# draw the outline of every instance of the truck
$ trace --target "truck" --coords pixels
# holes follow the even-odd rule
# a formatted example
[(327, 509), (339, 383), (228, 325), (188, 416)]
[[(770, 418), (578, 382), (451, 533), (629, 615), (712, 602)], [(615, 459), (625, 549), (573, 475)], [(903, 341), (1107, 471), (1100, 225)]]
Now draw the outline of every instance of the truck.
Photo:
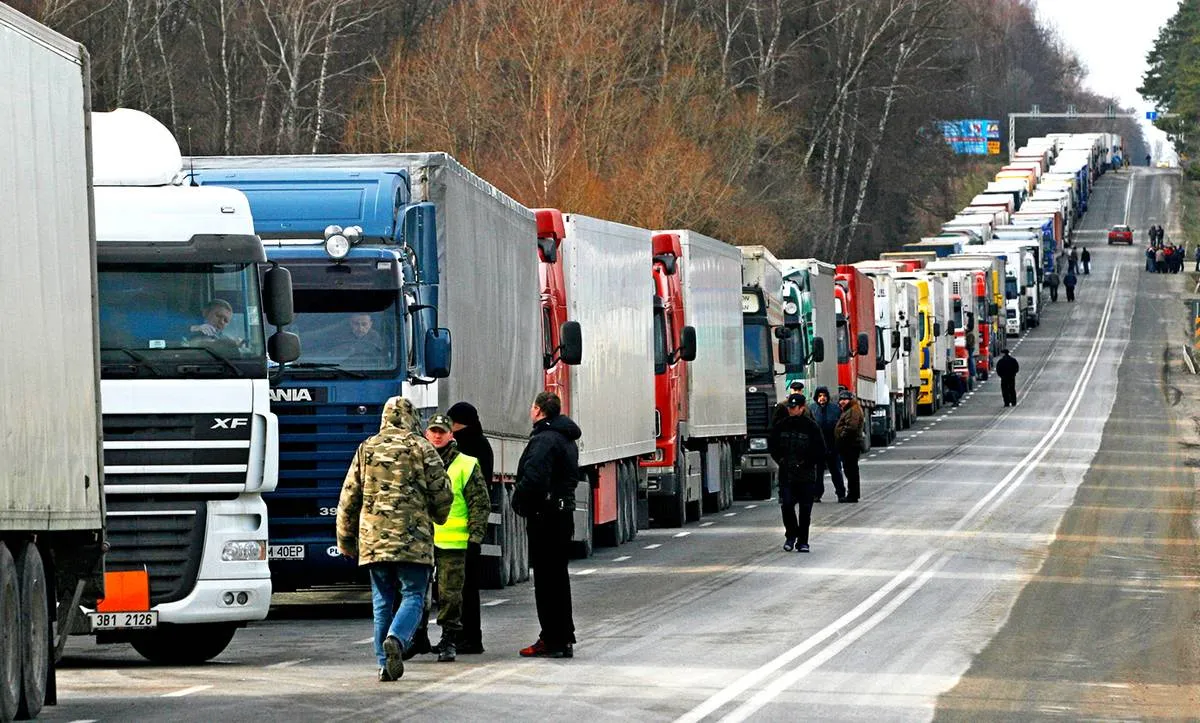
[[(11, 103), (0, 118), (0, 211), (13, 228), (36, 232), (32, 238), (8, 233), (0, 244), (12, 261), (0, 274), (0, 331), (6, 339), (36, 340), (36, 354), (13, 347), (0, 358), (0, 381), (6, 412), (0, 419), (0, 641), (0, 720), (37, 717), (44, 705), (56, 704), (56, 662), (66, 642), (66, 634), (79, 618), (79, 600), (104, 598), (105, 497), (102, 471), (94, 226), (89, 150), (89, 56), (84, 48), (5, 5), (0, 5), (0, 55), (10, 62), (0, 80), (0, 97)], [(38, 96), (41, 104), (11, 102)]]
[(878, 261), (866, 261), (853, 264), (871, 278), (875, 289), (875, 325), (878, 332), (876, 342), (879, 353), (875, 391), (875, 405), (870, 419), (872, 443), (885, 447), (894, 440), (898, 430), (909, 428), (916, 417), (920, 385), (919, 354), (914, 351), (917, 321), (920, 317), (916, 289), (896, 279), (896, 275), (902, 272), (897, 263)]
[(961, 253), (963, 246), (969, 245), (960, 238), (932, 238), (913, 243), (906, 244), (901, 247), (901, 251), (907, 253), (934, 252), (939, 257), (944, 257), (952, 254)]
[[(810, 395), (818, 387), (837, 388), (837, 361), (825, 355), (826, 339), (831, 343), (836, 339), (836, 330), (834, 306), (835, 266), (813, 258), (780, 260), (784, 270), (784, 291), (785, 323), (788, 316), (794, 314), (802, 332), (798, 336), (802, 341), (792, 353), (790, 363), (785, 366), (787, 388), (795, 381), (801, 381)], [(794, 311), (789, 307), (791, 303), (795, 305)]]
[(988, 379), (995, 359), (1002, 347), (998, 325), (1000, 310), (996, 303), (993, 282), (993, 263), (991, 259), (981, 258), (960, 257), (953, 259), (941, 259), (927, 266), (925, 270), (933, 272), (964, 271), (970, 272), (958, 278), (960, 296), (963, 306), (970, 311), (976, 324), (977, 335), (975, 345), (970, 343), (968, 330), (968, 344), (974, 358), (976, 376), (982, 380)]
[(267, 616), (272, 590), (268, 561), (267, 509), (263, 497), (278, 484), (278, 421), (271, 411), (269, 361), (282, 366), (298, 358), (299, 342), (294, 334), (280, 330), (265, 340), (264, 320), (279, 329), (292, 321), (292, 287), (287, 269), (268, 263), (245, 196), (234, 189), (194, 187), (182, 182), (179, 146), (164, 125), (137, 110), (92, 113), (92, 154), (98, 278), (97, 283), (107, 542), (106, 575), (124, 573), (119, 586), (108, 580), (104, 600), (82, 598), (92, 614), (88, 630), (101, 642), (128, 642), (151, 662), (200, 663), (223, 652), (238, 628)]
[(740, 472), (738, 494), (760, 499), (769, 496), (778, 473), (775, 463), (760, 441), (768, 437), (775, 405), (787, 397), (787, 387), (776, 383), (785, 376), (792, 348), (782, 340), (799, 336), (798, 318), (786, 327), (783, 303), (783, 270), (778, 260), (764, 245), (739, 246), (742, 256), (742, 325), (745, 361), (746, 421), (748, 438), (754, 443), (742, 452), (739, 462)]
[(738, 248), (691, 230), (660, 230), (651, 236), (656, 352), (655, 381), (657, 430), (655, 450), (640, 461), (647, 474), (649, 516), (664, 526), (677, 527), (702, 515), (703, 495), (737, 484), (741, 473), (737, 461), (745, 450), (765, 450), (765, 439), (747, 441), (747, 408), (741, 302), (742, 256)]
[(969, 249), (966, 255), (975, 255), (999, 259), (1003, 264), (1003, 273), (1001, 279), (1004, 291), (1004, 327), (1006, 335), (1010, 337), (1020, 336), (1026, 329), (1026, 321), (1028, 313), (1029, 296), (1027, 292), (1028, 281), (1025, 272), (1023, 254), (1019, 248), (1009, 248), (994, 243)]
[[(305, 343), (304, 359), (285, 368), (271, 403), (281, 419), (280, 487), (269, 499), (273, 575), (280, 590), (366, 582), (360, 567), (336, 553), (335, 514), (342, 481), (356, 446), (377, 428), (382, 407), (390, 397), (402, 392), (427, 415), (463, 400), (476, 406), (495, 456), (493, 479), (488, 482), (493, 508), (482, 550), (482, 586), (496, 588), (528, 579), (524, 529), (509, 505), (517, 462), (529, 434), (528, 404), (545, 386), (543, 313), (540, 298), (537, 226), (534, 213), (470, 171), (447, 153), (423, 153), (189, 158), (186, 168), (196, 183), (234, 188), (248, 196), (258, 233), (269, 240), (268, 259), (289, 266), (295, 279), (296, 327)], [(366, 346), (346, 333), (353, 324), (365, 322), (377, 333)]]
[[(575, 540), (580, 556), (589, 555), (594, 543), (613, 546), (632, 540), (638, 532), (639, 504), (645, 505), (645, 475), (638, 458), (655, 450), (655, 361), (653, 301), (646, 272), (651, 260), (651, 235), (648, 230), (548, 208), (536, 209), (542, 326), (541, 354), (546, 390), (559, 394), (563, 410), (585, 431), (578, 443), (580, 472), (585, 483), (576, 485)], [(729, 505), (732, 488), (719, 490), (719, 502)]]
[[(859, 269), (851, 265), (838, 265), (836, 269), (835, 310), (838, 315), (837, 320), (839, 387), (849, 391), (858, 398), (866, 417), (870, 418), (875, 406), (879, 361), (875, 309), (875, 291), (872, 279)], [(870, 445), (870, 435), (866, 434), (863, 441), (865, 451)]]

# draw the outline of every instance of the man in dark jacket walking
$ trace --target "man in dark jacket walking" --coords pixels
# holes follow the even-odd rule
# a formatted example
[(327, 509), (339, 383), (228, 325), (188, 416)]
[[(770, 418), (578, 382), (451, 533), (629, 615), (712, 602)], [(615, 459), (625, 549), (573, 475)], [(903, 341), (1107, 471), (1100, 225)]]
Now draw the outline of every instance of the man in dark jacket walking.
[[(482, 654), (484, 650), (482, 642), (479, 585), (482, 573), (481, 548), (479, 544), (468, 543), (466, 566), (462, 597), (461, 633), (457, 653), (462, 654)], [(484, 434), (478, 412), (474, 406), (466, 402), (458, 402), (449, 408), (448, 413), (453, 425), (454, 438), (461, 452), (477, 459), (490, 495), (493, 475), (494, 454), (489, 442)]]
[(1045, 276), (1045, 282), (1048, 287), (1052, 302), (1056, 302), (1058, 297), (1058, 290), (1060, 283), (1060, 279), (1058, 273), (1052, 272)]
[(530, 440), (518, 462), (512, 505), (513, 511), (527, 519), (529, 557), (535, 574), (535, 599), (541, 630), (537, 642), (519, 651), (522, 657), (572, 658), (575, 641), (568, 567), (569, 550), (572, 541), (575, 488), (579, 478), (577, 441), (581, 436), (581, 430), (572, 420), (561, 414), (561, 401), (555, 393), (542, 392), (535, 397), (530, 414), (533, 427)]
[(785, 533), (784, 551), (809, 552), (809, 530), (815, 483), (816, 464), (825, 456), (823, 436), (818, 425), (806, 415), (806, 398), (801, 394), (791, 394), (784, 404), (788, 414), (771, 429), (768, 450), (779, 467), (779, 496)]
[(834, 445), (834, 430), (841, 412), (837, 404), (831, 400), (828, 388), (823, 386), (816, 389), (814, 397), (815, 403), (811, 409), (813, 418), (821, 430), (825, 451), (821, 459), (817, 461), (814, 484), (814, 502), (820, 502), (824, 489), (824, 471), (828, 469), (838, 500), (844, 500), (845, 494), (840, 459)]
[(1001, 357), (996, 364), (996, 373), (1000, 377), (1002, 393), (1005, 407), (1016, 406), (1017, 398), (1015, 387), (1015, 378), (1019, 371), (1019, 364), (1015, 358), (1011, 356), (1009, 350), (1003, 348)]
[(1067, 301), (1072, 303), (1075, 299), (1075, 290), (1077, 279), (1075, 273), (1068, 271), (1063, 280), (1065, 290), (1066, 290)]
[(1090, 275), (1090, 268), (1091, 254), (1084, 246), (1081, 251), (1080, 258), (1081, 267), (1083, 275)]

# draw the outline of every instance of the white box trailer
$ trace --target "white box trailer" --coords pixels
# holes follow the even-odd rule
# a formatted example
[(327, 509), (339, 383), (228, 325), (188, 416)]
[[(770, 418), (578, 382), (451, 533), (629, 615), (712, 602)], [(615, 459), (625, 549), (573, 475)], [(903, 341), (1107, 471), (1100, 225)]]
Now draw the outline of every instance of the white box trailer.
[(1019, 267), (1016, 271), (1018, 278), (1018, 285), (1025, 302), (1022, 307), (1024, 314), (1024, 325), (1026, 329), (1036, 327), (1040, 324), (1042, 275), (1039, 271), (1040, 237), (1035, 234), (1026, 234), (1024, 238), (1004, 238), (1008, 236), (1020, 236), (1019, 232), (1004, 232), (988, 246), (1010, 253), (1019, 254)]
[(53, 704), (54, 663), (74, 619), (61, 617), (56, 632), (53, 623), (57, 611), (77, 615), (79, 597), (103, 595), (104, 497), (103, 493), (96, 295), (96, 261), (89, 144), (90, 87), (89, 59), (85, 48), (0, 3), (0, 98), (7, 100), (0, 112), (0, 213), (14, 233), (4, 233), (0, 246), (8, 261), (0, 267), (0, 338), (31, 342), (24, 351), (12, 349), (0, 356), (0, 539), (0, 630), (4, 631), (0, 661), (0, 720), (36, 716), (44, 704)]
[(875, 291), (875, 313), (879, 359), (886, 364), (886, 372), (877, 377), (875, 403), (870, 420), (873, 443), (885, 446), (893, 441), (898, 430), (908, 428), (916, 417), (920, 380), (919, 350), (915, 350), (919, 333), (919, 318), (918, 295), (915, 287), (897, 280), (896, 276), (903, 272), (899, 263), (886, 261), (866, 261), (852, 264), (873, 279)]

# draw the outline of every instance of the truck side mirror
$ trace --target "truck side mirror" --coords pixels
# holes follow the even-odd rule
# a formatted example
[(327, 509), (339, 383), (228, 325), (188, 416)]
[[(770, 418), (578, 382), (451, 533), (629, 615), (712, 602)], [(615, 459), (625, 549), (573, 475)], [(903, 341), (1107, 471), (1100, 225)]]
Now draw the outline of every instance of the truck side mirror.
[(935, 320), (933, 323), (933, 335), (936, 337), (941, 335), (941, 326), (940, 322)]
[(911, 337), (905, 337), (903, 340), (903, 351), (907, 353), (911, 352), (912, 348), (912, 341)]
[(947, 321), (947, 335), (953, 335), (957, 328), (956, 323), (953, 319)]
[(443, 327), (429, 329), (426, 333), (424, 341), (424, 359), (426, 376), (432, 378), (445, 378), (449, 376), (451, 370), (452, 348), (450, 331)]
[(279, 364), (289, 363), (299, 358), (301, 353), (301, 345), (299, 337), (295, 333), (284, 331), (277, 331), (268, 338), (267, 343), (268, 354), (271, 360)]
[(870, 339), (867, 333), (863, 332), (860, 332), (857, 337), (856, 354), (861, 356), (869, 354), (870, 349)]
[(268, 322), (274, 326), (285, 326), (292, 323), (294, 317), (291, 274), (286, 268), (274, 264), (264, 274), (264, 282), (263, 295), (265, 303), (265, 312)]
[(582, 345), (582, 333), (580, 324), (576, 321), (566, 321), (561, 325), (560, 330), (559, 358), (567, 365), (577, 365), (581, 363), (583, 350)]
[(893, 330), (891, 333), (891, 349), (895, 350), (901, 347), (901, 335), (899, 330)]
[(681, 331), (681, 340), (679, 352), (679, 358), (685, 361), (694, 361), (697, 355), (697, 340), (695, 328), (691, 326), (684, 326)]
[(810, 360), (814, 363), (822, 363), (825, 357), (824, 350), (824, 345), (823, 338), (819, 337), (814, 337), (812, 341), (812, 350), (810, 356)]
[[(789, 365), (793, 363), (791, 344), (781, 343), (778, 347), (778, 360), (780, 364)], [(778, 328), (776, 332), (780, 331)]]
[(999, 306), (994, 303), (990, 303), (988, 309), (990, 315), (994, 316), (999, 314)]
[(557, 262), (558, 254), (558, 244), (554, 238), (537, 238), (537, 246), (540, 258), (543, 263), (553, 264)]

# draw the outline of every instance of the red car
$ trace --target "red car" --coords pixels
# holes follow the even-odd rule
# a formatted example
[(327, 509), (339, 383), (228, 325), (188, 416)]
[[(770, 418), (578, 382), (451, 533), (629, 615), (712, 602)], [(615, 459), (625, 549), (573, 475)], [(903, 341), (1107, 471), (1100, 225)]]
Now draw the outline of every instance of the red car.
[(1108, 234), (1108, 244), (1120, 243), (1124, 243), (1131, 246), (1133, 242), (1133, 229), (1126, 225), (1114, 225), (1110, 230)]

